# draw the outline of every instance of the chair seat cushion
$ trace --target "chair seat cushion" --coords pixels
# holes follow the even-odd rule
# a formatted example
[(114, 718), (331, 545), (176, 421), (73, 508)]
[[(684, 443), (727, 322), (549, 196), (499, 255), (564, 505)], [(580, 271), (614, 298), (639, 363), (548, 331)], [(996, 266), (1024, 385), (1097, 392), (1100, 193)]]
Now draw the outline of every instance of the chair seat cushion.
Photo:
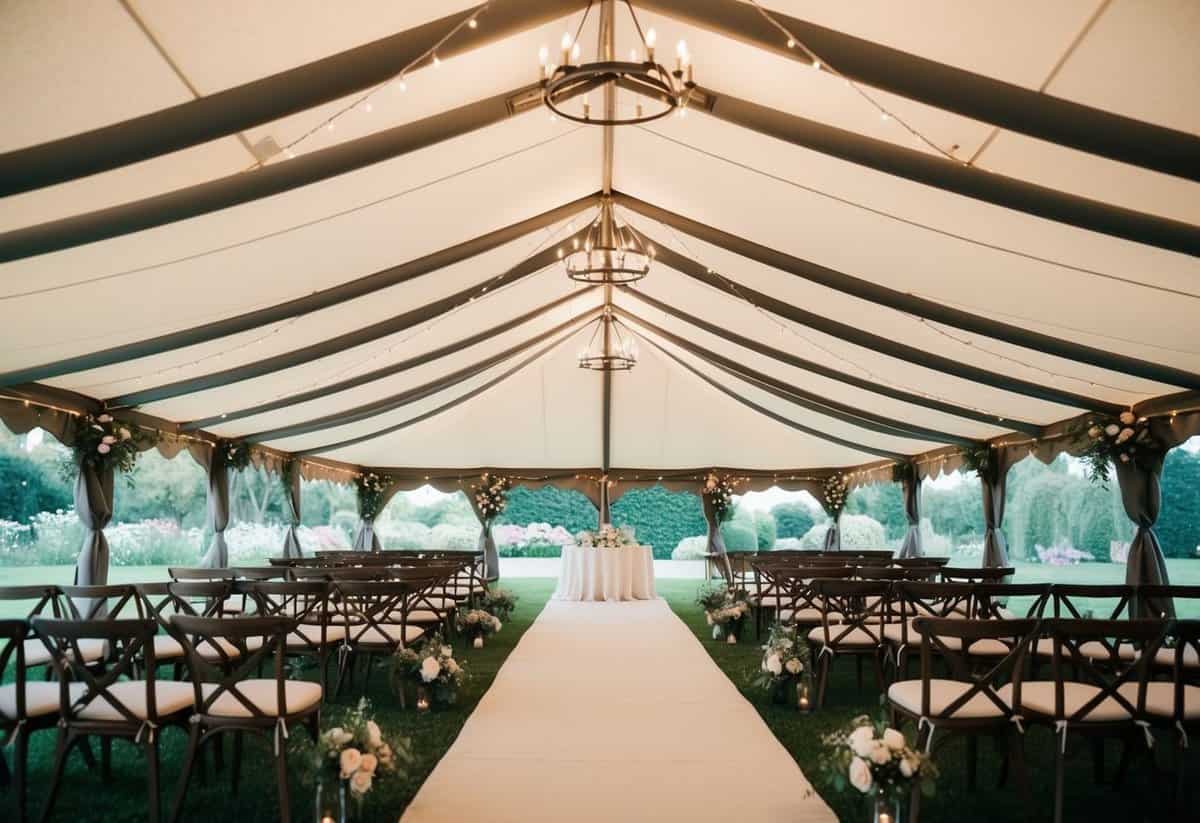
[[(32, 667), (51, 663), (52, 655), (41, 639), (34, 638), (23, 642), (26, 667)], [(94, 662), (104, 657), (107, 649), (106, 642), (102, 639), (85, 638), (78, 641), (79, 649), (85, 663)]]
[[(407, 618), (408, 622), (413, 623), (440, 623), (444, 617), (435, 611), (427, 609), (414, 609), (408, 613)], [(395, 615), (397, 620), (399, 615)]]
[[(1055, 681), (1042, 681), (1026, 681), (1021, 684), (1021, 711), (1038, 714), (1049, 717), (1055, 717)], [(1069, 720), (1101, 691), (1098, 687), (1091, 684), (1067, 681), (1064, 685), (1064, 693), (1063, 710), (1065, 718)], [(1106, 697), (1103, 701), (1080, 718), (1080, 722), (1110, 722), (1130, 719), (1130, 714), (1114, 697)]]
[[(194, 706), (194, 686), (188, 682), (154, 680), (156, 710), (160, 718)], [(114, 699), (124, 706), (139, 720), (148, 719), (147, 692), (146, 680), (126, 680), (113, 683), (108, 689)], [(94, 720), (127, 721), (126, 717), (105, 697), (99, 695), (76, 713), (79, 719)], [(72, 682), (69, 686), (71, 701), (75, 701), (86, 693), (86, 684)]]
[[(322, 641), (322, 626), (312, 624), (302, 624), (297, 626), (295, 631), (288, 636), (286, 643), (287, 649), (306, 648), (315, 644), (320, 645)], [(340, 642), (346, 637), (347, 631), (345, 625), (331, 624), (324, 628), (324, 642), (328, 644)]]
[[(1169, 682), (1149, 682), (1147, 686), (1145, 708), (1147, 714), (1161, 718), (1174, 718), (1175, 704), (1174, 684)], [(1188, 720), (1200, 719), (1200, 686), (1184, 685), (1183, 719)], [(1118, 691), (1132, 704), (1136, 706), (1138, 695), (1138, 686), (1134, 683), (1126, 683), (1118, 687)]]
[[(880, 641), (877, 632), (873, 637), (872, 633), (862, 628), (854, 628), (847, 631), (843, 629), (830, 627), (830, 644), (835, 647), (870, 647), (877, 646)], [(820, 625), (809, 631), (808, 638), (813, 643), (824, 644), (825, 640), (824, 628)], [(841, 637), (843, 631), (847, 632)]]
[(788, 603), (792, 602), (793, 598), (774, 594), (767, 594), (760, 597), (754, 596), (750, 596), (750, 602), (754, 605), (767, 608), (774, 608), (784, 603)]
[[(58, 712), (60, 705), (59, 682), (25, 682), (25, 709), (27, 717), (32, 718)], [(0, 717), (9, 720), (17, 720), (17, 687), (15, 682), (0, 686)]]
[[(197, 652), (203, 660), (210, 662), (222, 660), (222, 656), (218, 649), (224, 652), (225, 658), (232, 659), (240, 658), (240, 650), (230, 641), (223, 638), (216, 638), (216, 646), (209, 640), (202, 640), (197, 646)], [(160, 662), (185, 657), (183, 645), (176, 639), (168, 635), (156, 635), (153, 642), (156, 662)], [(262, 647), (264, 640), (260, 637), (249, 637), (244, 640), (248, 651), (253, 652)]]
[(350, 642), (372, 645), (393, 645), (398, 642), (404, 645), (413, 642), (423, 636), (425, 632), (423, 628), (411, 625), (406, 626), (396, 623), (382, 623), (374, 626), (352, 632), (350, 636)]
[[(277, 682), (273, 678), (243, 680), (237, 684), (237, 691), (266, 716), (279, 717)], [(319, 683), (288, 679), (285, 683), (285, 715), (293, 715), (307, 710), (320, 703), (324, 694)], [(224, 717), (254, 717), (253, 712), (234, 695), (227, 691), (216, 698), (206, 711), (208, 715)], [(205, 700), (215, 691), (216, 686), (211, 684), (204, 687)]]
[[(931, 679), (929, 716), (934, 719), (943, 715), (952, 703), (970, 689), (971, 684), (950, 679)], [(911, 714), (920, 716), (922, 712), (922, 681), (918, 679), (895, 682), (888, 688), (887, 697), (894, 705)], [(980, 692), (948, 716), (957, 719), (1005, 718), (1006, 714), (995, 702)], [(1006, 685), (997, 690), (998, 695), (1006, 706), (1010, 705), (1011, 688)]]
[[(789, 621), (799, 623), (821, 623), (822, 619), (822, 613), (820, 609), (810, 607), (799, 609), (782, 609), (779, 614), (779, 619), (785, 622)], [(831, 623), (838, 622), (843, 618), (839, 613), (829, 613), (828, 618)]]

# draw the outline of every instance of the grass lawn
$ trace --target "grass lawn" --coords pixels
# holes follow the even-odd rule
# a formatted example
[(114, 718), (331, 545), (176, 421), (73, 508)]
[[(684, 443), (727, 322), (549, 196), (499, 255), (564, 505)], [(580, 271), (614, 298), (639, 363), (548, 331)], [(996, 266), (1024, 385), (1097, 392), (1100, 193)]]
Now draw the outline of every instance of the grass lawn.
[[(749, 677), (760, 666), (760, 650), (749, 627), (749, 635), (736, 645), (713, 641), (702, 610), (693, 601), (698, 586), (694, 581), (658, 580), (658, 592), (701, 641), (714, 660), (752, 704), (842, 821), (869, 821), (871, 813), (865, 801), (855, 793), (835, 794), (818, 782), (815, 764), (822, 751), (821, 737), (861, 714), (878, 715), (881, 707), (869, 664), (861, 692), (856, 686), (853, 662), (846, 659), (835, 661), (824, 711), (804, 716), (789, 707), (771, 704), (766, 696), (748, 685)], [(973, 793), (967, 790), (965, 776), (966, 747), (961, 738), (953, 738), (935, 754), (941, 773), (935, 797), (923, 799), (921, 823), (1040, 821), (1051, 817), (1053, 809), (1054, 737), (1049, 729), (1029, 728), (1025, 740), (1026, 759), (1033, 784), (1034, 808), (1025, 808), (1011, 780), (1005, 788), (996, 788), (1001, 760), (989, 740), (980, 740), (978, 787)], [(1149, 821), (1176, 820), (1167, 807), (1171, 776), (1153, 777), (1146, 757), (1134, 761), (1122, 787), (1098, 786), (1093, 779), (1091, 751), (1078, 735), (1070, 740), (1065, 809), (1066, 820)], [(1155, 750), (1163, 768), (1172, 766), (1175, 753), (1167, 739), (1160, 736)], [(1108, 744), (1105, 762), (1111, 776), (1119, 755), (1119, 744)], [(1200, 776), (1200, 753), (1194, 745), (1187, 764), (1191, 774)], [(714, 724), (713, 746), (720, 750), (720, 737)], [(910, 725), (904, 729), (911, 740), (916, 730)]]
[[(447, 750), (513, 648), (542, 609), (554, 588), (554, 579), (516, 579), (500, 583), (521, 597), (515, 612), (500, 634), (489, 639), (485, 648), (477, 651), (464, 642), (455, 643), (456, 659), (465, 662), (472, 675), (455, 706), (422, 715), (399, 709), (389, 687), (387, 670), (377, 666), (367, 692), (385, 736), (410, 737), (416, 755), (406, 777), (393, 776), (376, 783), (361, 817), (361, 821), (396, 821), (427, 776)], [(145, 772), (142, 757), (130, 744), (117, 742), (113, 749), (113, 782), (105, 784), (98, 774), (90, 773), (79, 755), (71, 757), (55, 811), (54, 820), (144, 821), (145, 817)], [(194, 774), (183, 816), (184, 820), (269, 821), (278, 816), (269, 738), (247, 737), (241, 788), (237, 797), (231, 796), (228, 765), (233, 743), (226, 742), (226, 771), (210, 773), (207, 787)], [(49, 789), (56, 733), (52, 730), (36, 733), (31, 743), (29, 784), (32, 820), (41, 812), (35, 800)], [(180, 771), (187, 735), (170, 728), (162, 733), (162, 769), (164, 815), (168, 812)], [(298, 821), (312, 820), (313, 786), (297, 756), (290, 763), (293, 818)], [(335, 724), (339, 713), (357, 701), (361, 689), (345, 690), (337, 704), (324, 706), (322, 724), (327, 728)], [(146, 580), (145, 570), (114, 569), (116, 580)], [(0, 820), (16, 819), (8, 805), (12, 793), (4, 790), (0, 794)], [(21, 568), (22, 577), (30, 582), (46, 580), (44, 576), (26, 576)], [(317, 679), (314, 668), (303, 672), (308, 679)], [(293, 740), (307, 734), (301, 729), (294, 729)]]

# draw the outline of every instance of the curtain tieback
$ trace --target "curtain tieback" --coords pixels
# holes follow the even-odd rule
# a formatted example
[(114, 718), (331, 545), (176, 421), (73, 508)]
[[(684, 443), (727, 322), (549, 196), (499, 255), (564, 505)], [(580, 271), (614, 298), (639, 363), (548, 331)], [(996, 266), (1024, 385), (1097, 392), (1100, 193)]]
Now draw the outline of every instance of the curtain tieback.
[(929, 726), (929, 734), (926, 740), (925, 749), (925, 754), (928, 755), (932, 747), (932, 743), (936, 726), (927, 716), (922, 715), (918, 721), (918, 727), (917, 731), (919, 736), (924, 726)]
[(146, 736), (146, 742), (150, 744), (154, 744), (156, 731), (158, 729), (158, 725), (152, 721), (147, 719), (142, 721), (134, 738), (134, 743), (141, 743), (144, 733)]
[(1175, 725), (1180, 735), (1182, 748), (1187, 749), (1189, 746), (1188, 735), (1181, 720), (1176, 720)]
[(282, 717), (278, 717), (275, 725), (274, 736), (274, 751), (276, 758), (279, 755), (282, 741), (287, 739), (289, 735), (285, 719)]
[(1025, 731), (1023, 724), (1024, 717), (1019, 714), (1013, 714), (1010, 718), (1010, 722), (1015, 724), (1020, 734), (1024, 735)]
[(1055, 721), (1055, 734), (1061, 734), (1061, 752), (1065, 755), (1067, 742), (1068, 721), (1064, 719)]
[(22, 733), (23, 729), (27, 722), (27, 719), (20, 719), (14, 726), (12, 735), (9, 739), (5, 748), (10, 748), (14, 746), (17, 739)]
[(1151, 725), (1149, 721), (1145, 720), (1135, 720), (1134, 723), (1142, 729), (1145, 737), (1148, 749), (1153, 748), (1154, 742), (1154, 738), (1151, 731)]

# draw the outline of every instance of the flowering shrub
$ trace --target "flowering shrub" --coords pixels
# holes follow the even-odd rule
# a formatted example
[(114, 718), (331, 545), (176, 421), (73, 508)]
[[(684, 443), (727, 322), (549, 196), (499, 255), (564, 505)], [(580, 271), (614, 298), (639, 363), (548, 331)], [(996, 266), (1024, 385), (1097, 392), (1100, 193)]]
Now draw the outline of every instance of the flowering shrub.
[(678, 544), (672, 552), (671, 557), (672, 560), (699, 560), (703, 559), (706, 553), (707, 543), (707, 536), (702, 536), (688, 537), (681, 539)]
[(104, 530), (110, 546), (110, 562), (114, 565), (192, 565), (202, 553), (202, 533), (200, 529), (183, 530), (173, 521), (162, 519), (154, 519), (133, 523), (121, 523)]
[(430, 548), (468, 550), (477, 548), (480, 531), (478, 527), (456, 526), (452, 524), (444, 523), (434, 526), (431, 532), (431, 539)]
[(389, 521), (376, 524), (377, 532), (385, 548), (390, 549), (405, 549), (412, 550), (425, 549), (431, 547), (431, 528), (421, 523), (413, 521)]
[(1040, 545), (1035, 545), (1035, 549), (1039, 562), (1048, 565), (1058, 566), (1075, 565), (1079, 563), (1094, 560), (1091, 554), (1077, 549), (1065, 542), (1060, 542), (1049, 548), (1045, 548)]
[(535, 522), (523, 527), (512, 524), (504, 524), (493, 527), (493, 535), (498, 547), (499, 555), (505, 557), (560, 557), (562, 546), (574, 543), (574, 539), (568, 531), (561, 526), (552, 526), (548, 523)]

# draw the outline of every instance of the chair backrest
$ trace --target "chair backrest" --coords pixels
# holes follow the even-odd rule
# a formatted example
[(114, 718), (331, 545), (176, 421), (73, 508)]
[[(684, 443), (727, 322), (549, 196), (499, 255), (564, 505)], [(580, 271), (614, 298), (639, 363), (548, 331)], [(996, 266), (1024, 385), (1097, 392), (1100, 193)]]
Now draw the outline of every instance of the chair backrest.
[(1133, 601), (1134, 587), (1126, 585), (1054, 584), (1051, 589), (1051, 593), (1047, 616), (1055, 618), (1088, 618), (1102, 620), (1116, 620), (1130, 617)]
[[(1170, 655), (1174, 687), (1173, 692), (1173, 719), (1181, 729), (1184, 723), (1195, 724), (1197, 720), (1194, 710), (1194, 701), (1188, 701), (1188, 690), (1195, 687), (1195, 668), (1200, 658), (1200, 620), (1173, 620), (1168, 628), (1167, 641), (1173, 644)], [(1189, 716), (1189, 702), (1193, 702), (1192, 712)]]
[(901, 568), (914, 567), (926, 567), (926, 566), (938, 568), (946, 566), (951, 558), (934, 556), (932, 557), (900, 558), (895, 558), (891, 561), (893, 565)]
[(231, 580), (236, 577), (235, 571), (230, 568), (174, 567), (168, 567), (168, 575), (175, 581), (210, 581)]
[(949, 619), (968, 619), (974, 612), (975, 587), (972, 583), (957, 582), (901, 581), (892, 586), (892, 610), (906, 630), (908, 621), (921, 617)]
[(821, 613), (823, 641), (826, 647), (833, 649), (843, 642), (861, 646), (864, 637), (879, 645), (882, 641), (882, 625), (888, 621), (890, 582), (828, 578), (819, 578), (811, 581), (810, 585)]
[(870, 558), (875, 559), (885, 559), (890, 560), (894, 558), (894, 551), (889, 549), (844, 549), (839, 551), (826, 551), (822, 553), (826, 556), (837, 556), (857, 560)]
[(1144, 616), (1168, 617), (1174, 614), (1175, 600), (1179, 599), (1195, 601), (1200, 601), (1200, 585), (1139, 585), (1134, 592), (1134, 608), (1132, 613)]
[[(153, 619), (67, 620), (36, 618), (32, 621), (35, 631), (51, 652), (60, 685), (60, 711), (62, 723), (114, 723), (140, 728), (144, 723), (157, 724), (160, 719), (156, 703), (155, 677), (156, 661), (152, 638), (157, 632), (157, 624)], [(101, 640), (118, 651), (98, 674), (87, 662), (80, 648), (81, 640)], [(140, 680), (136, 675), (138, 660), (144, 660), (144, 691), (139, 689), (138, 703), (144, 703), (145, 710), (122, 699), (111, 691), (114, 684), (126, 680)], [(80, 712), (96, 701), (118, 716), (112, 719), (80, 718)], [(72, 683), (83, 686), (73, 695)]]
[(24, 601), (25, 605), (21, 607), (25, 610), (27, 619), (43, 616), (48, 608), (52, 617), (61, 617), (63, 610), (59, 587), (51, 585), (20, 585), (18, 586), (0, 586), (0, 601), (10, 602), (19, 602)]
[[(345, 626), (349, 641), (353, 643), (360, 640), (370, 632), (372, 637), (385, 638), (394, 636), (382, 626), (395, 623), (394, 615), (399, 615), (402, 628), (407, 626), (407, 615), (410, 609), (410, 597), (416, 589), (415, 584), (401, 580), (376, 581), (339, 579), (333, 581), (331, 594), (337, 606), (336, 610)], [(401, 641), (398, 636), (393, 645), (399, 646)]]
[[(12, 683), (14, 687), (14, 703), (12, 717), (5, 713), (0, 713), (0, 728), (10, 728), (26, 718), (26, 680), (24, 644), (30, 632), (29, 622), (23, 620), (6, 619), (0, 621), (0, 683)], [(10, 660), (14, 665), (14, 671), (10, 677), (8, 670)]]
[[(920, 617), (913, 622), (913, 629), (923, 637), (921, 645), (921, 716), (934, 720), (945, 720), (978, 717), (981, 713), (977, 705), (969, 708), (968, 704), (981, 697), (996, 709), (996, 716), (1007, 721), (1012, 718), (1015, 709), (998, 691), (1007, 683), (1018, 683), (1022, 676), (1030, 647), (1038, 632), (1039, 620), (972, 620)], [(935, 658), (940, 658), (950, 678), (968, 684), (968, 688), (947, 703), (931, 701)], [(975, 644), (984, 640), (997, 641), (1009, 649), (999, 657), (990, 650), (982, 665), (979, 656), (971, 653)]]
[(150, 617), (134, 585), (117, 585), (65, 586), (59, 588), (65, 604), (66, 616), (74, 620), (106, 620), (131, 618), (143, 620)]
[(203, 582), (175, 582), (168, 584), (169, 593), (177, 600), (179, 605), (186, 605), (186, 611), (196, 612), (196, 604), (202, 604), (199, 613), (208, 617), (221, 617), (224, 613), (225, 602), (232, 592), (232, 580), (216, 580)]
[(262, 581), (277, 580), (283, 580), (287, 579), (288, 571), (286, 567), (267, 566), (265, 567), (233, 567), (231, 570), (236, 578), (242, 580)]
[(943, 581), (948, 582), (962, 581), (973, 582), (999, 582), (1014, 575), (1015, 571), (1012, 567), (983, 567), (973, 568), (944, 566), (941, 570), (940, 574)]
[[(287, 636), (295, 629), (296, 621), (281, 617), (260, 617), (216, 618), (179, 615), (173, 621), (176, 636), (184, 645), (195, 692), (195, 703), (201, 716), (208, 714), (216, 701), (231, 698), (243, 707), (253, 719), (274, 723), (275, 717), (264, 712), (259, 704), (244, 694), (239, 687), (242, 682), (253, 677), (267, 660), (273, 660), (273, 677), (276, 688), (276, 706), (284, 710), (287, 705), (284, 654)], [(255, 648), (248, 642), (250, 638), (261, 639), (261, 645)], [(202, 646), (205, 650), (205, 656), (196, 651)]]
[(380, 581), (389, 579), (391, 575), (391, 569), (383, 564), (376, 566), (352, 566), (332, 568), (325, 570), (330, 580), (341, 580)]
[(901, 581), (927, 581), (936, 579), (938, 572), (937, 567), (914, 567), (860, 566), (855, 569), (856, 575), (863, 579)]
[[(1055, 696), (1054, 720), (1072, 723), (1095, 722), (1097, 718), (1093, 713), (1111, 697), (1136, 720), (1144, 718), (1146, 687), (1153, 662), (1170, 626), (1169, 621), (1153, 619), (1129, 619), (1103, 620), (1070, 618), (1043, 620), (1043, 633), (1051, 642)], [(1065, 693), (1068, 687), (1079, 682), (1096, 688), (1095, 695), (1068, 714)], [(1134, 646), (1139, 652), (1132, 656), (1120, 653), (1123, 646)], [(1131, 684), (1137, 688), (1131, 700), (1128, 690), (1121, 687)], [(1019, 702), (1020, 696), (1016, 689), (1014, 701)]]
[(299, 624), (316, 625), (321, 628), (318, 638), (297, 632), (290, 637), (295, 645), (304, 645), (309, 651), (320, 652), (326, 640), (329, 621), (329, 604), (332, 587), (327, 581), (284, 582), (280, 581), (245, 581), (240, 584), (255, 602), (257, 615), (264, 617), (276, 617), (292, 620)]
[(1052, 588), (1051, 584), (1037, 583), (1022, 584), (1002, 583), (975, 583), (974, 587), (975, 609), (971, 616), (980, 619), (1014, 619), (1021, 616), (1011, 616), (1005, 610), (1012, 602), (1012, 598), (1033, 598), (1022, 617), (1029, 619), (1039, 619), (1043, 617), (1051, 595)]

